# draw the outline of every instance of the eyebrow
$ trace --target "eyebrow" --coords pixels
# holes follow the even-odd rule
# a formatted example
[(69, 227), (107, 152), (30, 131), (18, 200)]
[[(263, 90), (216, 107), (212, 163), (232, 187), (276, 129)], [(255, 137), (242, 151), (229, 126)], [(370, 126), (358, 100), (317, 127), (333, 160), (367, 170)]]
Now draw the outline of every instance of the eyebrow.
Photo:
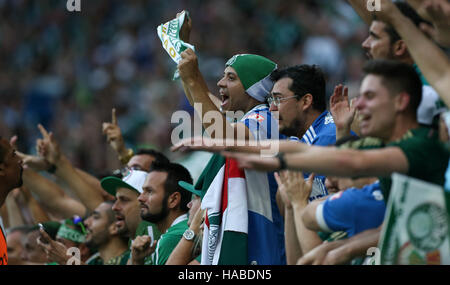
[(369, 31), (369, 34), (374, 37), (376, 38), (380, 38), (381, 37), (374, 32), (373, 31)]
[(274, 96), (281, 96), (284, 95), (280, 92), (271, 92), (271, 95)]

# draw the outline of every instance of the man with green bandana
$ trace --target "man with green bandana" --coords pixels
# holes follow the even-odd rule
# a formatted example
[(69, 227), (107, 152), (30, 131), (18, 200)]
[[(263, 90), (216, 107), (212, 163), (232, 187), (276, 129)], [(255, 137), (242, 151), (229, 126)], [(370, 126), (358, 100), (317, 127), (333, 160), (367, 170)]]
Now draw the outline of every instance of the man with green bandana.
[[(272, 173), (237, 170), (235, 162), (216, 154), (211, 159), (204, 171), (207, 171), (207, 181), (223, 181), (224, 189), (221, 185), (206, 183), (203, 187), (211, 194), (204, 196), (207, 201), (213, 196), (224, 197), (222, 201), (227, 207), (221, 214), (217, 203), (207, 210), (208, 215), (217, 216), (231, 215), (233, 218), (225, 220), (215, 218), (206, 220), (206, 225), (211, 231), (217, 227), (224, 232), (220, 241), (209, 241), (204, 239), (214, 239), (215, 233), (205, 229), (203, 244), (217, 244), (207, 250), (212, 254), (202, 256), (202, 264), (262, 264), (273, 265), (286, 264), (284, 241), (284, 225), (276, 201), (277, 186)], [(216, 106), (210, 98), (215, 97), (210, 93), (198, 66), (197, 57), (192, 49), (186, 49), (181, 55), (181, 60), (178, 65), (179, 74), (187, 97), (200, 117), (204, 118), (205, 114), (215, 114), (213, 121), (202, 121), (203, 126), (211, 137), (218, 139), (241, 139), (250, 140), (279, 139), (278, 126), (277, 121), (273, 118), (266, 101), (274, 84), (269, 75), (277, 68), (276, 63), (260, 55), (248, 54), (237, 54), (230, 58), (226, 63), (223, 77), (217, 83), (221, 100), (220, 106)], [(180, 31), (180, 38), (185, 42), (189, 41), (190, 25), (189, 17)], [(243, 178), (246, 183), (237, 185), (232, 181), (242, 181)], [(238, 203), (245, 198), (248, 203)], [(213, 226), (209, 227), (209, 220), (213, 221)], [(222, 194), (218, 193), (226, 188)]]
[(89, 247), (85, 243), (85, 231), (84, 226), (81, 221), (77, 223), (74, 223), (73, 219), (66, 219), (61, 225), (56, 235), (56, 241), (62, 243), (66, 248), (77, 247), (80, 251), (80, 257), (82, 262), (84, 262), (88, 259), (91, 254)]

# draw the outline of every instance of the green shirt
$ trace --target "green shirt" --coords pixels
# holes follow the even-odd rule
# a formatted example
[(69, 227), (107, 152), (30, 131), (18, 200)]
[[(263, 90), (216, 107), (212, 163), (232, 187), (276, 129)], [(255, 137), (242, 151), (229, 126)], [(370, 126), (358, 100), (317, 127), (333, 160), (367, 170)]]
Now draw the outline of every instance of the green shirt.
[(125, 252), (120, 255), (116, 257), (112, 258), (106, 262), (103, 261), (98, 253), (92, 256), (86, 261), (87, 265), (126, 265), (130, 256), (130, 252), (131, 251), (127, 250)]
[[(439, 140), (437, 132), (427, 127), (420, 127), (408, 131), (400, 140), (386, 144), (380, 140), (371, 138), (365, 138), (344, 144), (339, 148), (350, 148), (367, 150), (370, 149), (376, 149), (386, 147), (399, 147), (403, 152), (407, 158), (409, 167), (406, 175), (429, 182), (440, 185), (444, 185), (445, 177), (445, 172), (448, 166), (449, 154), (442, 143)], [(384, 177), (379, 177), (380, 183), (385, 200), (388, 201), (392, 182), (391, 175)]]
[[(406, 175), (415, 178), (443, 186), (445, 181), (445, 174), (448, 164), (449, 158), (449, 154), (442, 143), (439, 140), (437, 131), (433, 131), (432, 129), (425, 127), (421, 127), (408, 131), (400, 140), (387, 144), (387, 147), (392, 146), (399, 147), (405, 155), (408, 161), (409, 167)], [(387, 201), (392, 183), (391, 176), (386, 177), (380, 177), (380, 182), (385, 200)]]
[(158, 240), (160, 238), (161, 234), (158, 229), (156, 225), (152, 223), (145, 221), (141, 221), (138, 226), (137, 230), (136, 231), (136, 237), (138, 236), (149, 235), (149, 231), (148, 229), (150, 226), (153, 230), (153, 234), (154, 240)]
[(187, 214), (183, 214), (185, 215), (180, 216), (174, 221), (169, 229), (163, 234), (161, 236), (157, 243), (155, 252), (150, 256), (145, 259), (145, 265), (164, 265), (167, 261), (170, 255), (177, 245), (181, 239), (184, 232), (188, 229), (187, 220), (188, 222)]

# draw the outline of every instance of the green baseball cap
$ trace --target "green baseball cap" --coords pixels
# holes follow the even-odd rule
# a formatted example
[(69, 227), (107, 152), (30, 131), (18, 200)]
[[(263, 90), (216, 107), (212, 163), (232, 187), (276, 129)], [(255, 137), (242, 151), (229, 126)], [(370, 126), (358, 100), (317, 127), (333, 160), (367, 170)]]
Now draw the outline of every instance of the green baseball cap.
[(184, 181), (179, 181), (178, 184), (180, 186), (186, 190), (202, 198), (205, 194), (206, 193), (200, 190), (195, 189), (194, 185), (186, 182)]
[(126, 188), (134, 191), (140, 194), (144, 191), (142, 188), (148, 173), (144, 171), (136, 170), (132, 170), (130, 169), (128, 173), (121, 179), (113, 176), (106, 177), (101, 180), (101, 184), (102, 188), (106, 190), (111, 195), (115, 196), (118, 188)]

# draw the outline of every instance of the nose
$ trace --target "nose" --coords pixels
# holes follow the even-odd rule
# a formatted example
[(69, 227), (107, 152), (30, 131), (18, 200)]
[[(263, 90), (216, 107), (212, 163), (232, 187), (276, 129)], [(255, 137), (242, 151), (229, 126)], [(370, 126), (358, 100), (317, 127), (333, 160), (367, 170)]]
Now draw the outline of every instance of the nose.
[(225, 82), (225, 77), (223, 77), (217, 82), (217, 86), (222, 88), (226, 87)]
[(192, 199), (187, 205), (187, 206), (190, 210), (192, 207), (192, 203), (193, 205)]
[(356, 110), (360, 110), (362, 109), (364, 104), (364, 100), (361, 98), (364, 96), (359, 96), (355, 98), (353, 104), (355, 104), (355, 106)]
[(113, 205), (112, 208), (112, 209), (114, 212), (118, 212), (120, 209), (118, 204), (118, 200), (116, 200)]
[(370, 49), (370, 39), (368, 36), (364, 42), (363, 40), (362, 47), (363, 49), (368, 50)]
[(91, 216), (89, 217), (85, 220), (84, 219), (84, 223), (85, 227), (88, 227), (89, 229), (90, 222), (92, 217)]
[(141, 203), (144, 203), (145, 201), (144, 197), (142, 196), (144, 196), (142, 192), (138, 197), (138, 201)]
[(278, 111), (278, 107), (276, 106), (274, 102), (273, 101), (270, 105), (269, 111), (273, 112), (274, 111)]

